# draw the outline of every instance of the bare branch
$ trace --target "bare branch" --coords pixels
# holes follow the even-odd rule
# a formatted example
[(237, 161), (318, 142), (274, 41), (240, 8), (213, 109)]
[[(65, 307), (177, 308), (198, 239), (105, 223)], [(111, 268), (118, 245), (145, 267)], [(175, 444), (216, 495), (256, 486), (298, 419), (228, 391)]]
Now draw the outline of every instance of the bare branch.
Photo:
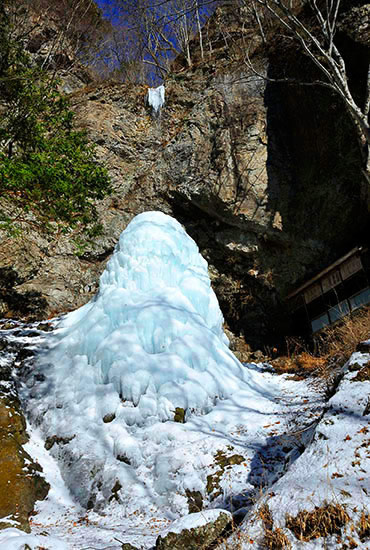
[[(255, 75), (271, 82), (306, 85), (319, 85), (329, 88), (337, 94), (343, 102), (356, 130), (360, 146), (366, 157), (365, 161), (366, 167), (365, 171), (369, 172), (369, 155), (370, 135), (368, 118), (370, 107), (370, 65), (367, 74), (367, 82), (365, 98), (363, 107), (357, 104), (349, 87), (347, 67), (344, 59), (335, 42), (338, 17), (341, 0), (326, 0), (324, 7), (319, 7), (317, 0), (309, 0), (309, 5), (316, 20), (315, 26), (311, 28), (305, 21), (303, 11), (300, 12), (289, 3), (284, 0), (253, 0), (251, 8), (253, 13), (256, 18), (256, 4), (260, 5), (288, 34), (293, 39), (297, 41), (302, 50), (313, 63), (323, 78), (307, 82), (303, 82), (290, 78), (268, 78), (255, 68), (250, 58), (248, 49), (246, 47), (245, 62)], [(266, 43), (266, 37), (263, 26), (267, 17), (259, 17), (258, 24), (262, 40)], [(245, 5), (250, 7), (250, 3)]]

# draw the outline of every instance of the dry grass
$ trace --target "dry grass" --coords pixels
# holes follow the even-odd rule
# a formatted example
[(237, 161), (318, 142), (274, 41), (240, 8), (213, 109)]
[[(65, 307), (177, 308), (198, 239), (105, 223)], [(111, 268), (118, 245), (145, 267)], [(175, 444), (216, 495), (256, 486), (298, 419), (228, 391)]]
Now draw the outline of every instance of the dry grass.
[[(286, 528), (290, 529), (298, 541), (307, 542), (335, 534), (339, 549), (345, 550), (356, 549), (359, 545), (353, 537), (356, 532), (362, 543), (370, 539), (370, 515), (367, 510), (363, 510), (357, 523), (353, 523), (346, 510), (346, 506), (336, 502), (332, 503), (324, 502), (321, 507), (317, 507), (312, 511), (301, 511), (294, 517), (286, 514)], [(263, 538), (259, 540), (259, 548), (266, 550), (291, 550), (292, 546), (288, 537), (280, 527), (275, 528), (272, 515), (269, 507), (266, 502), (256, 510), (256, 516), (262, 523), (262, 532)], [(234, 535), (232, 542), (226, 538), (218, 548), (225, 550), (242, 550), (245, 544), (255, 544), (256, 540), (250, 538), (247, 532), (243, 532), (239, 529), (233, 529)]]
[(343, 505), (336, 503), (325, 503), (320, 507), (316, 507), (313, 511), (309, 512), (304, 510), (298, 513), (295, 517), (288, 515), (286, 517), (286, 525), (293, 533), (298, 540), (307, 542), (313, 539), (335, 534), (340, 536), (342, 527), (348, 523), (350, 519)]
[(345, 364), (360, 342), (370, 338), (370, 306), (359, 311), (355, 315), (345, 317), (341, 322), (326, 328), (315, 337), (314, 350), (310, 350), (306, 342), (298, 338), (288, 338), (286, 342), (287, 354), (271, 361), (272, 366), (278, 374), (291, 373), (297, 381), (312, 376), (330, 381), (333, 373), (333, 367)]
[(316, 357), (307, 352), (303, 352), (298, 356), (296, 360), (297, 364), (302, 370), (311, 372), (316, 370), (322, 367), (325, 363), (327, 359), (320, 357)]
[(263, 547), (268, 550), (291, 550), (291, 544), (287, 537), (281, 528), (277, 528), (270, 531), (265, 530), (263, 543)]
[(262, 521), (265, 530), (271, 531), (273, 528), (273, 519), (268, 504), (264, 503), (259, 509), (258, 512), (258, 516)]
[(325, 356), (328, 360), (330, 359), (345, 362), (356, 349), (359, 342), (366, 340), (370, 337), (370, 307), (359, 310), (355, 315), (345, 317), (341, 322), (326, 328), (316, 338), (317, 353), (321, 356)]
[(262, 543), (262, 547), (267, 550), (287, 550), (291, 549), (291, 544), (287, 537), (281, 528), (274, 528), (273, 524), (273, 520), (268, 504), (263, 504), (260, 508), (258, 512), (259, 517), (262, 521), (263, 525), (264, 535)]
[(361, 542), (363, 542), (368, 539), (370, 539), (370, 513), (363, 510), (360, 519), (357, 524), (357, 531)]
[(327, 362), (325, 357), (317, 357), (307, 351), (303, 351), (303, 352), (289, 356), (282, 356), (270, 362), (278, 374), (283, 374), (285, 373), (294, 375), (294, 379), (299, 380), (306, 378), (314, 374), (321, 376), (324, 371), (324, 368)]

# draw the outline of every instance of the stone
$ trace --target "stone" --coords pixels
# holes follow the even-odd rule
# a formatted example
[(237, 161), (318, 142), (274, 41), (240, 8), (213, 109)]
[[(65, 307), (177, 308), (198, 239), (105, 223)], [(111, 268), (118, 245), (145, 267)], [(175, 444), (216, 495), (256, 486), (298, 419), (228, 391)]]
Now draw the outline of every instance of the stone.
[[(18, 396), (11, 365), (0, 365), (0, 518), (8, 517), (16, 524), (0, 519), (0, 529), (16, 526), (28, 532), (29, 528), (28, 518), (33, 510), (36, 501), (44, 499), (48, 495), (49, 485), (42, 475), (42, 470), (39, 464), (35, 462), (22, 446), (29, 440), (26, 430), (26, 423)], [(14, 356), (18, 354), (20, 350), (14, 342), (4, 340), (6, 344), (6, 351)]]
[(124, 454), (120, 454), (118, 455), (117, 456), (117, 460), (123, 462), (128, 465), (131, 465), (131, 462), (129, 458)]
[(356, 351), (363, 353), (370, 353), (370, 340), (368, 340), (359, 343), (356, 348)]
[[(49, 485), (41, 474), (41, 467), (35, 463), (28, 453), (24, 450), (21, 444), (28, 440), (25, 431), (25, 421), (20, 411), (10, 406), (4, 399), (0, 399), (0, 518), (9, 517), (16, 522), (17, 527), (26, 531), (30, 531), (28, 520), (30, 514), (33, 510), (36, 500), (43, 500), (48, 495)], [(0, 529), (15, 526), (0, 520)]]
[(51, 450), (51, 448), (55, 445), (53, 444), (65, 445), (67, 444), (74, 439), (75, 435), (68, 437), (62, 438), (64, 437), (59, 437), (56, 435), (52, 435), (54, 436), (49, 436), (46, 438), (44, 446), (46, 450)]
[(348, 370), (351, 372), (359, 371), (362, 367), (358, 362), (354, 362), (348, 366)]
[(187, 489), (186, 489), (185, 493), (188, 501), (188, 506), (189, 514), (199, 512), (203, 509), (203, 497), (200, 491), (191, 491)]
[(18, 443), (23, 444), (27, 442), (28, 438), (26, 434), (26, 423), (23, 415), (20, 411), (20, 406), (19, 401), (13, 398), (5, 397), (0, 397), (0, 432), (2, 435), (6, 434), (13, 437)]
[(103, 422), (105, 423), (109, 423), (113, 421), (115, 418), (115, 413), (107, 413), (103, 418)]
[(209, 510), (201, 512), (190, 514), (184, 518), (174, 521), (164, 534), (159, 536), (156, 542), (156, 550), (198, 550), (201, 548), (205, 550), (217, 541), (221, 539), (228, 527), (231, 526), (232, 516), (229, 512), (222, 510)]
[[(234, 465), (238, 465), (244, 462), (245, 460), (243, 456), (235, 454), (233, 455), (228, 455), (222, 450), (218, 450), (214, 458), (214, 461), (218, 468), (211, 474), (207, 476), (207, 492), (210, 496), (211, 500), (213, 500), (223, 493), (220, 484), (222, 478), (225, 472), (225, 470), (229, 469)], [(232, 446), (229, 451), (233, 450)]]
[(121, 548), (123, 550), (138, 550), (138, 548), (129, 543), (122, 543)]
[(117, 479), (114, 485), (111, 490), (111, 494), (112, 493), (109, 499), (109, 501), (115, 500), (119, 502), (120, 501), (119, 496), (119, 491), (121, 490), (122, 486), (118, 480)]
[(367, 364), (363, 365), (361, 369), (359, 370), (354, 378), (351, 378), (351, 382), (365, 382), (370, 381), (370, 360)]
[(175, 410), (174, 421), (180, 423), (185, 423), (185, 411), (183, 408), (177, 407)]

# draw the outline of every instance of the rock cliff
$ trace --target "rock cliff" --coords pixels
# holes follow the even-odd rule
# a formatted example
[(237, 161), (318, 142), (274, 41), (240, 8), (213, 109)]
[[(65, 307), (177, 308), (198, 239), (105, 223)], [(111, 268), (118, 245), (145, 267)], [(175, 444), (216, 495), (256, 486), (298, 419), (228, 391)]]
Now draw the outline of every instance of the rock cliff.
[[(246, 42), (253, 45), (250, 51), (253, 68), (268, 76), (288, 76), (298, 81), (314, 79), (314, 69), (294, 45), (276, 41), (267, 49), (263, 47), (255, 24), (242, 9), (219, 8), (208, 23), (206, 31), (209, 52), (202, 61), (195, 40), (193, 44), (194, 66), (187, 70), (179, 57), (166, 81), (166, 104), (158, 118), (153, 118), (145, 103), (146, 87), (107, 82), (74, 90), (71, 95), (79, 126), (87, 130), (91, 140), (96, 144), (98, 157), (106, 162), (113, 180), (114, 194), (98, 206), (104, 231), (93, 246), (77, 255), (73, 242), (74, 235), (43, 236), (29, 231), (16, 240), (3, 236), (0, 245), (0, 314), (4, 316), (44, 317), (76, 308), (88, 300), (97, 287), (99, 277), (119, 235), (134, 215), (146, 210), (160, 210), (173, 215), (183, 223), (209, 263), (211, 277), (227, 323), (234, 333), (242, 334), (253, 347), (278, 341), (282, 334), (289, 332), (289, 318), (285, 315), (284, 298), (295, 286), (354, 245), (364, 243), (368, 233), (368, 189), (361, 172), (361, 156), (353, 129), (342, 104), (329, 90), (317, 87), (273, 83), (259, 76), (244, 62)], [(351, 82), (359, 97), (364, 93), (366, 67), (369, 60), (368, 24), (365, 17), (369, 7), (348, 7), (342, 15), (338, 37), (350, 68)], [(69, 92), (74, 79), (68, 78)]]

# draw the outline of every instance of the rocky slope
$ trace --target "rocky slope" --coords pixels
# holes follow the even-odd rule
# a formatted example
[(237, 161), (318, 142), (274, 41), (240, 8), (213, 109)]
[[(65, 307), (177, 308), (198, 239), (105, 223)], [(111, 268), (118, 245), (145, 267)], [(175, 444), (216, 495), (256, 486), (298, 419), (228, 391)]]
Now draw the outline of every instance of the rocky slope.
[[(234, 332), (243, 334), (253, 347), (275, 342), (290, 329), (284, 310), (284, 297), (298, 284), (351, 247), (364, 242), (368, 227), (368, 191), (361, 172), (361, 159), (353, 129), (340, 102), (326, 89), (271, 83), (258, 76), (242, 61), (247, 41), (253, 44), (251, 52), (254, 67), (272, 76), (287, 75), (301, 80), (315, 77), (311, 64), (292, 45), (273, 42), (268, 51), (263, 49), (255, 24), (242, 9), (218, 9), (207, 26), (209, 53), (202, 62), (195, 41), (193, 47), (195, 62), (192, 69), (185, 69), (180, 58), (175, 62), (173, 71), (166, 81), (166, 105), (157, 119), (145, 105), (146, 87), (107, 83), (74, 90), (72, 97), (80, 126), (86, 128), (97, 149), (98, 157), (108, 164), (116, 192), (99, 207), (104, 229), (95, 246), (78, 255), (73, 244), (73, 235), (41, 236), (30, 231), (17, 241), (3, 237), (0, 246), (0, 311), (3, 316), (41, 317), (78, 307), (96, 290), (98, 279), (120, 233), (135, 214), (147, 210), (161, 210), (177, 217), (198, 244), (202, 254), (209, 261), (212, 280), (228, 325)], [(350, 8), (342, 16), (339, 36), (357, 94), (363, 94), (364, 70), (369, 57), (368, 28), (363, 12), (368, 13), (368, 7)], [(357, 32), (360, 17), (363, 31)]]

